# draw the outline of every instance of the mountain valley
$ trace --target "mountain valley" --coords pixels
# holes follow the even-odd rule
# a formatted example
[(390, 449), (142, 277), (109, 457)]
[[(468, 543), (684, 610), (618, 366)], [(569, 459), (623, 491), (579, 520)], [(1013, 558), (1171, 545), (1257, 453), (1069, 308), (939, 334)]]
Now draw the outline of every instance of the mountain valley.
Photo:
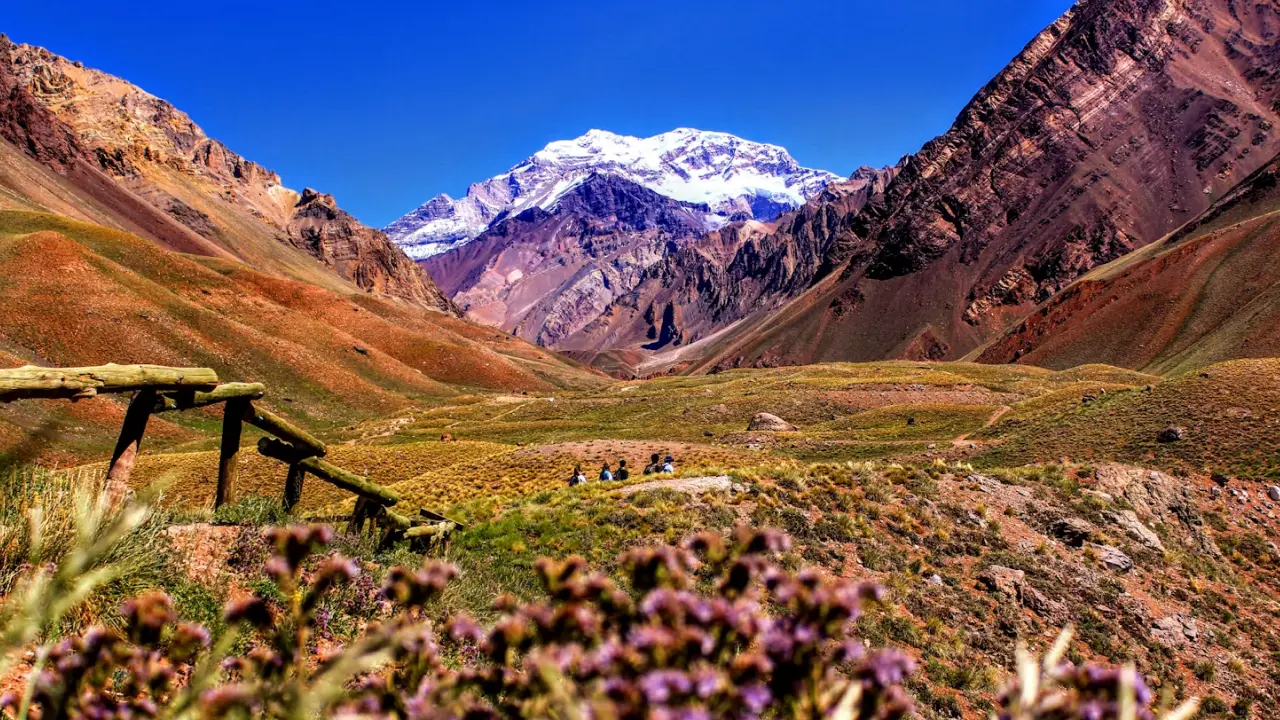
[[(320, 175), (357, 158), (380, 172), (371, 205), (357, 182), (335, 195), (285, 179), (213, 138), (228, 120), (193, 117), (123, 78), (0, 34), (0, 718), (607, 718), (619, 720), (1269, 720), (1280, 716), (1280, 180), (1280, 0), (1078, 0), (961, 107), (950, 128), (893, 164), (838, 173), (806, 167), (780, 146), (686, 126), (648, 137), (564, 128), (599, 127), (620, 106), (646, 109), (614, 127), (676, 127), (728, 97), (745, 133), (788, 112), (815, 134), (851, 134), (846, 98), (896, 122), (908, 111), (867, 99), (928, 44), (1013, 53), (1017, 48), (943, 24), (951, 9), (920, 3), (885, 53), (843, 40), (862, 36), (830, 6), (796, 8), (743, 0), (733, 12), (770, 20), (765, 37), (691, 22), (703, 8), (649, 6), (510, 4), (479, 7), (402, 8), (404, 36), (389, 34), (387, 9), (351, 5), (322, 22), (288, 7), (285, 26), (243, 22), (234, 39), (207, 32), (223, 7), (166, 7), (192, 54), (208, 51), (246, 99), (266, 96), (315, 126), (271, 124), (288, 175)], [(494, 157), (505, 167), (530, 138), (543, 149), (454, 198), (441, 193), (378, 230), (359, 218), (384, 220)], [(762, 69), (782, 49), (788, 76), (834, 110), (811, 118)], [(803, 63), (824, 42), (823, 25), (840, 30), (840, 62)], [(342, 61), (293, 66), (298, 40)], [(274, 114), (246, 100), (231, 117), (249, 127)], [(427, 130), (466, 125), (491, 148)], [(600, 20), (609, 33), (572, 33), (577, 15)], [(283, 86), (302, 82), (315, 102), (286, 101)], [(890, 9), (853, 4), (868, 26)], [(215, 99), (227, 91), (182, 76)], [(557, 72), (536, 72), (546, 52)]]

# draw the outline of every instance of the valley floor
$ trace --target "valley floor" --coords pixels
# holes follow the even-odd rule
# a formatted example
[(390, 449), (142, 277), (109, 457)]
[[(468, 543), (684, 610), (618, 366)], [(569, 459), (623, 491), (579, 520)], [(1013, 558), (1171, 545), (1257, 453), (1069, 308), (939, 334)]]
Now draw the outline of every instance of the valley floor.
[[(615, 571), (618, 552), (643, 543), (670, 542), (704, 529), (729, 533), (738, 525), (782, 527), (797, 543), (784, 563), (821, 566), (835, 575), (876, 581), (888, 589), (888, 599), (861, 621), (860, 633), (873, 643), (903, 646), (924, 668), (912, 687), (927, 717), (986, 717), (1019, 639), (1041, 649), (1067, 624), (1078, 630), (1071, 658), (1134, 662), (1170, 697), (1206, 695), (1223, 716), (1270, 717), (1278, 711), (1280, 638), (1272, 629), (1280, 588), (1276, 510), (1268, 489), (1280, 476), (1280, 360), (1246, 360), (1219, 364), (1190, 375), (1166, 378), (1100, 365), (1055, 372), (1026, 366), (897, 362), (819, 365), (615, 383), (588, 390), (451, 396), (378, 420), (357, 422), (326, 431), (333, 462), (397, 491), (404, 506), (442, 511), (466, 524), (444, 554), (462, 571), (445, 604), (492, 619), (491, 599), (501, 592), (537, 597), (532, 565), (539, 556), (581, 555), (595, 566)], [(211, 438), (140, 458), (132, 481), (139, 487), (161, 484), (171, 512), (166, 542), (175, 548), (188, 601), (197, 608), (261, 586), (262, 524), (286, 521), (277, 508), (285, 469), (245, 448), (237, 505), (209, 514), (218, 454)], [(336, 517), (351, 511), (349, 495), (309, 477), (298, 512), (304, 517)], [(374, 569), (407, 560), (403, 550), (387, 555), (357, 537), (347, 547)], [(675, 478), (644, 477), (640, 472), (652, 452), (676, 457)], [(623, 458), (633, 471), (628, 484), (595, 482), (599, 467)], [(797, 428), (786, 432), (750, 431), (753, 416), (770, 412)], [(567, 487), (576, 464), (593, 480), (584, 487)], [(1182, 439), (1161, 443), (1161, 432), (1177, 427)]]

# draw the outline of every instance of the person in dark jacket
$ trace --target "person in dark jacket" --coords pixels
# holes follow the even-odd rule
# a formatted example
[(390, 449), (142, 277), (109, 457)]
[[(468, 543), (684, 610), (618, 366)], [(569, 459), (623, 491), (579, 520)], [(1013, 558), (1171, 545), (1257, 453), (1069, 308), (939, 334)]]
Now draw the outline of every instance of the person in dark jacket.
[(614, 475), (614, 479), (618, 481), (628, 481), (630, 476), (629, 470), (627, 467), (627, 461), (624, 459), (619, 459), (618, 464), (618, 468)]
[(650, 458), (650, 463), (644, 468), (643, 472), (645, 475), (661, 473), (661, 468), (660, 455), (657, 453), (653, 453)]

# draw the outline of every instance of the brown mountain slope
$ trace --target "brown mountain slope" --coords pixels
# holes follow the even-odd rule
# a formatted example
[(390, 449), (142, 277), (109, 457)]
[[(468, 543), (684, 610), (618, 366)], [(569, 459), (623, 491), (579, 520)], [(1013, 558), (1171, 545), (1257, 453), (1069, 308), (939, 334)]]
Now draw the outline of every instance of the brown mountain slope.
[(331, 198), (309, 190), (300, 194), (281, 185), (278, 175), (241, 157), (207, 136), (191, 119), (168, 103), (120, 79), (35, 47), (14, 44), (0, 37), (0, 134), (19, 150), (54, 170), (64, 181), (60, 190), (51, 189), (49, 177), (37, 177), (0, 162), (0, 188), (8, 189), (7, 207), (54, 212), (124, 230), (183, 252), (238, 260), (258, 269), (349, 292), (352, 288), (383, 293), (453, 313), (454, 309), (426, 276), (380, 232), (363, 226), (336, 207)]
[[(594, 386), (605, 380), (516, 339), (422, 307), (366, 294), (352, 296), (252, 270), (238, 262), (175, 253), (124, 232), (45, 214), (5, 211), (0, 213), (0, 361), (9, 366), (26, 363), (68, 366), (135, 362), (214, 367), (223, 379), (266, 382), (271, 405), (316, 428), (398, 411), (421, 397), (454, 395), (469, 388), (518, 391)], [(61, 451), (75, 454), (79, 447), (101, 451), (99, 443), (118, 429), (118, 415), (103, 411), (89, 417), (66, 403), (14, 403), (0, 408), (0, 452), (31, 441), (47, 423), (69, 426), (72, 438)]]
[(1278, 157), (1239, 185), (1192, 223), (1161, 241), (1100, 268), (1078, 280), (986, 348), (978, 356), (982, 362), (1021, 362), (1061, 368), (1087, 362), (1099, 362), (1175, 373), (1230, 358), (1280, 356), (1280, 164)]
[[(803, 207), (768, 224), (752, 221), (740, 222), (669, 249), (632, 292), (621, 297), (601, 315), (608, 327), (608, 344), (596, 349), (637, 350), (646, 346), (667, 355), (683, 355), (690, 344), (707, 340), (730, 324), (753, 313), (761, 315), (799, 293), (828, 270), (823, 261), (841, 218), (853, 215), (886, 187), (899, 168), (862, 169), (847, 182), (830, 185)], [(651, 332), (658, 314), (668, 337), (680, 340), (654, 346)]]
[[(512, 332), (542, 346), (560, 349), (595, 349), (612, 346), (610, 315), (606, 311), (616, 298), (630, 293), (644, 278), (647, 270), (661, 259), (667, 248), (689, 241), (703, 233), (706, 207), (680, 203), (620, 177), (592, 174), (557, 200), (548, 210), (537, 207), (501, 221), (472, 241), (422, 262), (433, 278), (474, 319)], [(659, 341), (658, 319), (652, 311), (648, 342)]]
[[(1280, 0), (1240, 3), (1233, 0), (1083, 0), (1037, 38), (966, 106), (951, 129), (910, 158), (882, 194), (864, 208), (808, 210), (824, 222), (789, 226), (755, 244), (755, 269), (710, 292), (699, 288), (700, 280), (715, 274), (698, 261), (675, 270), (663, 294), (693, 304), (684, 315), (708, 319), (704, 334), (785, 299), (800, 296), (778, 318), (754, 317), (735, 330), (733, 342), (712, 347), (698, 367), (892, 357), (956, 358), (996, 335), (1087, 270), (1160, 238), (1193, 216), (1280, 150), (1280, 136), (1275, 132), (1280, 64)], [(814, 269), (779, 278), (775, 268), (811, 262)]]

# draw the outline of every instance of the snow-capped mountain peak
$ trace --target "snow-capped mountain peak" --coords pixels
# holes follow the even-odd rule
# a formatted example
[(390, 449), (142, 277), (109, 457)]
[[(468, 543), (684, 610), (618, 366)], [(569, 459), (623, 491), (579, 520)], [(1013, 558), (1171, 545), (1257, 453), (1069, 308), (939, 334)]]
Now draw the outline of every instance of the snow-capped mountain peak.
[(455, 201), (442, 193), (385, 228), (388, 235), (416, 259), (427, 258), (475, 238), (500, 216), (518, 213), (533, 207), (551, 208), (559, 198), (592, 173), (617, 175), (679, 201), (708, 205), (707, 227), (716, 227), (734, 219), (771, 220), (783, 212), (800, 205), (840, 177), (832, 173), (802, 167), (780, 146), (748, 141), (727, 133), (680, 128), (648, 138), (640, 138), (594, 129), (573, 140), (554, 141), (507, 172), (470, 187), (465, 197)]

